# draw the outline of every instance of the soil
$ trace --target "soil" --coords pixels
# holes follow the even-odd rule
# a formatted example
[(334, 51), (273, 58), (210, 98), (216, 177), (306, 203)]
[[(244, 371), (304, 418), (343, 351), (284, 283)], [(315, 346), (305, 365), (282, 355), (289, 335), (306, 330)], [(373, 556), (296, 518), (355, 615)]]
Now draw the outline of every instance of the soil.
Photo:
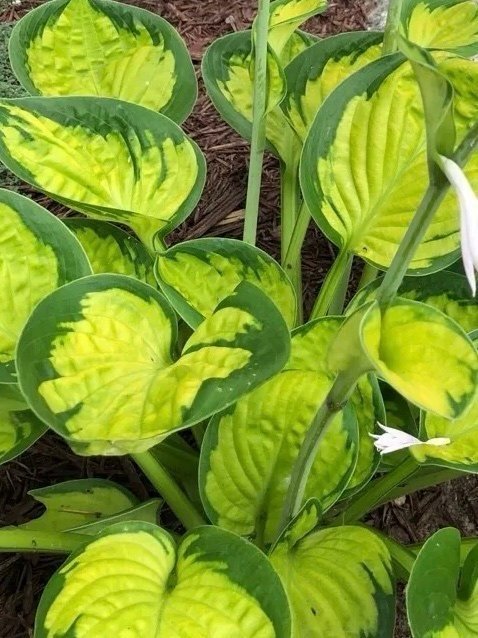
[[(206, 154), (208, 162), (208, 179), (202, 200), (193, 215), (170, 237), (173, 242), (204, 236), (240, 237), (245, 199), (248, 153), (248, 145), (221, 120), (205, 95), (200, 79), (200, 96), (195, 110), (184, 126)], [(0, 468), (0, 526), (22, 523), (38, 511), (27, 493), (32, 489), (75, 478), (94, 477), (109, 478), (124, 485), (144, 500), (153, 490), (127, 457), (109, 458), (77, 458), (55, 434), (48, 434), (22, 456)], [(419, 493), (388, 505), (373, 514), (370, 522), (406, 543), (419, 542), (440, 527), (453, 525), (459, 528), (464, 536), (476, 535), (478, 527), (478, 483), (472, 476)], [(31, 636), (36, 606), (43, 587), (61, 561), (55, 557), (6, 553), (0, 560), (0, 638), (25, 638)], [(137, 0), (136, 4), (162, 15), (176, 26), (186, 41), (199, 73), (199, 64), (206, 46), (219, 35), (249, 27), (254, 13), (255, 0), (237, 0), (233, 3), (221, 3), (216, 0), (201, 0), (199, 11), (197, 0)], [(326, 15), (310, 20), (305, 29), (321, 36), (379, 26), (383, 18), (383, 0), (332, 0)], [(277, 256), (280, 229), (278, 218), (279, 181), (276, 160), (269, 156), (266, 161), (257, 244)], [(333, 260), (335, 249), (316, 228), (310, 228), (304, 248), (303, 266), (306, 309), (311, 301)], [(10, 74), (5, 46), (12, 23), (33, 7), (41, 4), (41, 0), (26, 0), (16, 4), (0, 0), (0, 95), (12, 98), (23, 92)], [(67, 210), (21, 184), (6, 171), (0, 168), (0, 186), (12, 188), (29, 195), (59, 215), (69, 214)], [(406, 638), (410, 635), (400, 601), (396, 637)]]

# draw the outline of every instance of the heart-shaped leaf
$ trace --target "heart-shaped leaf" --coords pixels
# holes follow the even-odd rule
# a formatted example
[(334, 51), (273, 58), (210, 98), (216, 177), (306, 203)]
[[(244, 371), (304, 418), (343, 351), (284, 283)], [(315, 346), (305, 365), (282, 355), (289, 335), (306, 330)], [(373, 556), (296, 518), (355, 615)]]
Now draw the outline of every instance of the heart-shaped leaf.
[(41, 423), (29, 408), (18, 389), (14, 384), (0, 384), (0, 464), (5, 463), (20, 455), (32, 445), (37, 439), (43, 435), (47, 428), (43, 423)]
[(326, 38), (307, 48), (294, 58), (285, 69), (285, 73), (287, 85), (287, 95), (280, 105), (295, 132), (304, 140), (311, 125), (321, 105), (327, 96), (345, 79), (370, 62), (380, 57), (383, 34), (374, 32), (352, 32)]
[(324, 11), (327, 7), (327, 0), (275, 0), (270, 7), (269, 34), (268, 40), (270, 45), (280, 57), (287, 43), (294, 33), (307, 19)]
[(63, 221), (75, 235), (85, 250), (93, 270), (94, 274), (108, 273), (125, 274), (155, 286), (156, 282), (153, 271), (153, 259), (141, 242), (120, 228), (107, 222), (83, 218), (67, 218)]
[(296, 298), (292, 285), (279, 264), (266, 253), (246, 243), (231, 239), (220, 238), (216, 239), (206, 238), (184, 242), (171, 248), (157, 257), (155, 268), (156, 276), (163, 292), (175, 309), (192, 327), (196, 327), (206, 317), (210, 316), (221, 300), (230, 295), (241, 281), (247, 281), (257, 286), (272, 299), (281, 312), (290, 329), (294, 326), (296, 313)]
[(243, 282), (231, 296), (221, 302), (213, 315), (204, 321), (186, 343), (179, 358), (175, 357), (177, 334), (176, 318), (166, 299), (149, 285), (122, 275), (94, 275), (62, 287), (37, 306), (24, 329), (17, 351), (17, 363), (21, 388), (33, 410), (81, 454), (121, 454), (146, 450), (174, 431), (193, 425), (224, 408), (280, 370), (289, 355), (289, 332), (275, 305), (255, 286)]
[[(410, 64), (405, 62), (399, 53), (371, 63), (340, 84), (324, 102), (311, 128), (305, 144), (301, 167), (301, 183), (305, 201), (314, 219), (329, 238), (344, 250), (358, 255), (379, 268), (388, 267), (428, 186), (428, 172), (426, 134), (420, 91)], [(441, 269), (456, 260), (459, 243), (459, 217), (454, 193), (449, 192), (436, 213), (420, 246), (410, 264), (410, 270), (420, 274)], [(477, 118), (477, 101), (473, 86), (478, 70), (474, 62), (462, 59), (440, 61), (439, 70), (451, 80), (455, 89), (454, 105), (459, 142)], [(474, 155), (465, 170), (472, 183), (478, 189), (478, 156)]]
[(404, 34), (407, 39), (423, 47), (434, 49), (446, 49), (467, 56), (475, 55), (478, 51), (478, 9), (475, 2), (471, 0), (404, 0), (402, 7), (402, 21)]
[(452, 528), (446, 528), (438, 531), (426, 542), (420, 551), (412, 569), (407, 589), (407, 607), (409, 623), (412, 631), (413, 638), (473, 638), (478, 636), (477, 614), (478, 610), (478, 550), (476, 546), (468, 555), (460, 573), (460, 548), (461, 542), (459, 530)]
[(89, 97), (62, 97), (58, 98), (26, 98), (0, 101), (0, 159), (19, 177), (68, 206), (97, 218), (115, 221), (130, 225), (147, 246), (152, 246), (153, 237), (157, 231), (164, 235), (186, 218), (199, 200), (205, 177), (204, 157), (196, 145), (169, 118), (137, 105), (112, 99)]
[[(475, 300), (470, 297), (469, 286), (466, 277), (458, 273), (447, 271), (443, 271), (423, 277), (407, 277), (403, 280), (398, 293), (400, 297), (427, 304), (439, 310), (462, 326), (465, 332), (469, 333), (478, 328), (478, 306)], [(380, 277), (364, 288), (355, 296), (346, 312), (351, 312), (374, 298), (377, 290), (380, 286), (383, 278)]]
[(289, 597), (297, 637), (364, 638), (393, 638), (395, 609), (394, 594), (390, 555), (384, 543), (372, 532), (363, 527), (348, 526), (314, 530), (318, 524), (319, 518), (314, 502), (309, 502), (284, 534), (270, 555), (271, 562), (281, 578)]
[(40, 517), (19, 526), (20, 528), (25, 529), (44, 531), (63, 531), (68, 530), (98, 521), (109, 516), (128, 510), (137, 505), (138, 501), (130, 491), (110, 481), (102, 479), (81, 479), (70, 481), (33, 490), (28, 493), (46, 508)]
[(10, 57), (12, 68), (21, 83), (30, 94), (50, 96), (85, 95), (116, 98), (135, 103), (163, 113), (180, 124), (189, 114), (197, 97), (197, 85), (194, 70), (187, 48), (174, 28), (162, 18), (143, 9), (108, 0), (55, 0), (40, 6), (20, 20), (13, 30), (10, 41)]
[(125, 626), (131, 635), (164, 637), (178, 635), (184, 638), (215, 637), (242, 638), (291, 638), (291, 623), (288, 601), (279, 578), (264, 555), (248, 542), (228, 532), (212, 527), (201, 527), (187, 534), (177, 548), (168, 533), (153, 525), (129, 523), (112, 526), (72, 555), (51, 579), (41, 599), (35, 626), (35, 638), (60, 638), (69, 634), (94, 638), (124, 634)]
[[(270, 543), (277, 533), (284, 500), (293, 466), (306, 432), (334, 380), (334, 376), (326, 366), (326, 353), (331, 341), (338, 331), (342, 320), (336, 318), (325, 318), (302, 327), (293, 333), (290, 359), (285, 370), (266, 384), (240, 400), (229, 410), (211, 421), (202, 447), (200, 467), (200, 488), (202, 501), (208, 515), (213, 522), (242, 535), (256, 534), (261, 542)], [(342, 494), (353, 478), (355, 487), (367, 480), (378, 462), (367, 432), (373, 431), (377, 419), (371, 386), (364, 380), (347, 410), (337, 416), (322, 440), (306, 487), (305, 498), (316, 497), (322, 510), (327, 510)], [(366, 432), (366, 445), (360, 457), (359, 470), (355, 476), (359, 449), (357, 418)], [(357, 417), (353, 411), (357, 406)]]
[(364, 350), (380, 376), (407, 399), (416, 405), (448, 419), (454, 419), (465, 413), (471, 404), (476, 393), (478, 376), (478, 355), (472, 343), (457, 323), (435, 308), (422, 303), (397, 298), (383, 310), (375, 302), (369, 307), (361, 323), (361, 339)]
[(62, 222), (36, 203), (18, 194), (0, 189), (0, 383), (13, 383), (17, 380), (13, 358), (19, 335), (28, 317), (35, 306), (43, 297), (61, 285), (92, 273), (87, 257), (80, 244)]

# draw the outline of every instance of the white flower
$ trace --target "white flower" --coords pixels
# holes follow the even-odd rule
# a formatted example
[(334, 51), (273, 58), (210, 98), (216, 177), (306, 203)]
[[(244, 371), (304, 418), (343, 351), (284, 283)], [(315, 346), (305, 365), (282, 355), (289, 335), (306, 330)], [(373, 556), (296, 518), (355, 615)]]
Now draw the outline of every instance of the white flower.
[(441, 165), (442, 169), (456, 193), (458, 198), (460, 209), (461, 247), (464, 269), (474, 297), (476, 294), (476, 278), (475, 271), (478, 271), (478, 200), (463, 170), (452, 160), (440, 155)]
[(382, 455), (392, 453), (416, 445), (428, 445), (441, 446), (450, 444), (450, 439), (443, 437), (430, 439), (426, 441), (422, 441), (415, 437), (403, 431), (383, 425), (378, 423), (379, 427), (384, 431), (384, 434), (377, 435), (371, 434), (370, 436), (375, 439), (374, 444), (377, 449)]

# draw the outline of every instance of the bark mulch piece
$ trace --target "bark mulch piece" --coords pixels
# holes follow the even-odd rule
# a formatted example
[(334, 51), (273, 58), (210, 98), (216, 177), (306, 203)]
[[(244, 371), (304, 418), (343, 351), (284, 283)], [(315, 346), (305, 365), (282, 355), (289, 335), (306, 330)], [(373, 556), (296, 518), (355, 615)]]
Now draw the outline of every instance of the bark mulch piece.
[[(246, 190), (248, 145), (222, 121), (206, 96), (200, 80), (200, 96), (193, 113), (184, 126), (206, 154), (208, 165), (208, 179), (202, 200), (194, 213), (171, 237), (172, 241), (219, 235), (240, 238), (241, 234)], [(0, 525), (19, 524), (39, 512), (27, 492), (32, 489), (71, 479), (89, 477), (107, 478), (119, 482), (144, 500), (153, 491), (128, 458), (82, 458), (74, 455), (58, 437), (49, 433), (21, 457), (0, 468)], [(408, 497), (403, 503), (392, 503), (373, 515), (372, 522), (405, 542), (417, 542), (441, 525), (461, 525), (463, 533), (470, 535), (476, 533), (478, 517), (478, 488), (473, 478), (467, 479)], [(162, 15), (176, 26), (186, 41), (199, 72), (199, 64), (207, 44), (220, 35), (249, 27), (254, 13), (254, 0), (237, 0), (233, 3), (219, 3), (215, 0), (202, 0), (199, 6), (196, 0), (136, 0), (135, 4)], [(62, 559), (36, 555), (6, 554), (0, 558), (0, 638), (24, 638), (31, 636), (35, 611), (42, 588)], [(382, 18), (382, 0), (337, 0), (331, 2), (326, 14), (308, 22), (305, 29), (322, 36), (377, 25)], [(277, 160), (267, 156), (258, 232), (259, 246), (276, 256), (279, 248), (279, 177)], [(308, 308), (333, 259), (335, 248), (314, 228), (310, 228), (305, 245), (303, 263), (305, 297)], [(70, 214), (66, 209), (0, 171), (0, 185), (18, 189), (59, 215)], [(16, 5), (0, 0), (0, 23), (14, 22), (31, 8), (41, 4), (42, 0), (28, 0)], [(0, 32), (0, 89), (11, 97), (22, 91), (8, 72), (2, 40), (8, 29)], [(396, 635), (401, 638), (410, 636), (402, 617)]]

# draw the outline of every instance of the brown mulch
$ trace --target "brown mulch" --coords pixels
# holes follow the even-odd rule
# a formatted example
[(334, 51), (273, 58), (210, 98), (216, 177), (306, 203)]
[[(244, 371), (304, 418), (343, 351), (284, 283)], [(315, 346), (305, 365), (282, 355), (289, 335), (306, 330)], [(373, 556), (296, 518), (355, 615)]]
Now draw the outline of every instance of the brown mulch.
[[(208, 162), (208, 180), (202, 200), (195, 212), (174, 234), (174, 241), (210, 235), (241, 236), (246, 187), (248, 152), (248, 145), (222, 121), (205, 95), (201, 84), (199, 100), (185, 127), (206, 154)], [(55, 435), (49, 434), (18, 459), (0, 468), (0, 526), (24, 522), (35, 512), (28, 490), (70, 479), (86, 477), (103, 477), (122, 483), (142, 499), (146, 498), (150, 489), (128, 458), (83, 458), (75, 456)], [(478, 525), (478, 487), (473, 477), (408, 497), (404, 503), (392, 503), (373, 515), (373, 523), (405, 542), (417, 542), (440, 526), (459, 525), (465, 535), (476, 534)], [(221, 3), (216, 0), (173, 0), (137, 0), (136, 4), (162, 15), (176, 26), (185, 39), (195, 62), (199, 64), (205, 48), (216, 36), (250, 27), (255, 4), (254, 0), (237, 0), (233, 3)], [(31, 636), (36, 606), (44, 585), (60, 561), (56, 558), (41, 556), (7, 554), (0, 558), (0, 638), (24, 638)], [(319, 35), (366, 28), (375, 18), (377, 0), (339, 0), (331, 2), (327, 14), (310, 21), (306, 28)], [(258, 234), (260, 247), (277, 256), (280, 232), (278, 216), (279, 188), (278, 167), (275, 158), (267, 157)], [(310, 302), (332, 261), (335, 249), (315, 228), (311, 228), (306, 240), (303, 262), (306, 305)], [(18, 19), (30, 8), (41, 4), (41, 0), (28, 0), (15, 7), (0, 0), (0, 21), (9, 22)], [(26, 192), (55, 212), (63, 214), (65, 210), (25, 187)], [(401, 618), (395, 636), (403, 638), (410, 635)]]

